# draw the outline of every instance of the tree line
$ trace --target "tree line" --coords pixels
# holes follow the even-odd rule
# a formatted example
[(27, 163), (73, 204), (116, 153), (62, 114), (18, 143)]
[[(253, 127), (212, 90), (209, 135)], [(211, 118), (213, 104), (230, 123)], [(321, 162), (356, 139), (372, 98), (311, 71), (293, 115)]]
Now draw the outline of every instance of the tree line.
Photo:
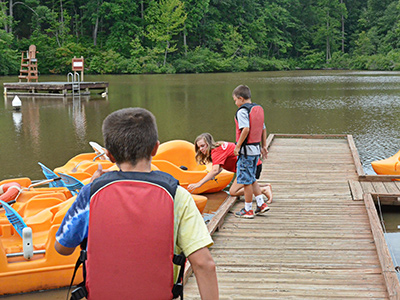
[(3, 75), (19, 73), (21, 51), (26, 51), (32, 43), (37, 46), (40, 74), (65, 74), (71, 70), (71, 60), (73, 56), (85, 58), (85, 72), (93, 74), (118, 74), (260, 71), (300, 69), (321, 69), (326, 68), (368, 70), (400, 70), (400, 0), (394, 0), (158, 0), (13, 0), (0, 0), (0, 71)]

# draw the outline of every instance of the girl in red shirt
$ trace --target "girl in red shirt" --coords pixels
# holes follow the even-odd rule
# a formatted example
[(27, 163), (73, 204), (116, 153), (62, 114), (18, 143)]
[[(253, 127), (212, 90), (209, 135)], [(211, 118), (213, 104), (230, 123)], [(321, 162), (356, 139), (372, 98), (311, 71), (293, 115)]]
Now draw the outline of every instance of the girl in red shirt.
[[(236, 173), (237, 156), (234, 155), (235, 144), (230, 142), (215, 142), (211, 134), (207, 133), (203, 133), (196, 138), (194, 144), (195, 144), (196, 160), (199, 163), (204, 165), (211, 162), (213, 166), (210, 172), (201, 180), (199, 182), (188, 185), (188, 190), (191, 191), (201, 186), (207, 181), (212, 179), (220, 173), (224, 169)], [(231, 186), (229, 192), (231, 196), (244, 196), (244, 191), (243, 184), (238, 184), (236, 177)], [(260, 185), (262, 193), (267, 197), (267, 204), (272, 203), (272, 190), (270, 184)], [(262, 166), (262, 162), (260, 159), (257, 166), (257, 170), (256, 179), (260, 177)]]

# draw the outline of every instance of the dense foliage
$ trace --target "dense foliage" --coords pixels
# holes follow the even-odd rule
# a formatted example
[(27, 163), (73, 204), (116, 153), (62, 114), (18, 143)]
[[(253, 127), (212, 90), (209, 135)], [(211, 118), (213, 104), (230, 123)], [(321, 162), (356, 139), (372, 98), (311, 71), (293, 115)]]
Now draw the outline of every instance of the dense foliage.
[(84, 56), (86, 73), (98, 74), (113, 73), (158, 73), (248, 71), (333, 68), (379, 70), (400, 70), (400, 0), (197, 0), (61, 0), (57, 1), (41, 0), (0, 0), (1, 9), (0, 16), (0, 74), (18, 74), (21, 52), (27, 50), (30, 44), (35, 44), (38, 51), (39, 71), (43, 73), (65, 74), (71, 70), (71, 58)]

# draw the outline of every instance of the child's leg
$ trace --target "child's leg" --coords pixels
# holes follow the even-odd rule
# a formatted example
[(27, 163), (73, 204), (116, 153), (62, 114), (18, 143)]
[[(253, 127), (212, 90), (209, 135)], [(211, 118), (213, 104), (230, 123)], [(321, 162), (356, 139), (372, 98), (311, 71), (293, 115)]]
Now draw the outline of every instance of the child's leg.
[(244, 185), (244, 192), (245, 202), (246, 204), (250, 203), (250, 205), (252, 204), (253, 196), (253, 185), (249, 184), (251, 185)]
[[(272, 189), (270, 184), (268, 183), (264, 183), (260, 184), (259, 182), (259, 185), (261, 189), (262, 194), (264, 194), (267, 198), (268, 199), (266, 203), (270, 204), (271, 202), (272, 204)], [(260, 178), (262, 170), (262, 164), (258, 164), (256, 170), (256, 179), (258, 180)]]
[(252, 187), (254, 194), (256, 197), (263, 194), (262, 193), (262, 192), (260, 187), (257, 181), (255, 181), (254, 183), (253, 181)]
[(264, 202), (262, 190), (259, 185), (257, 181), (256, 181), (251, 185), (253, 186), (253, 190), (256, 200), (256, 206), (255, 213), (256, 215), (264, 213), (269, 210), (269, 209), (268, 205)]
[(264, 186), (260, 186), (262, 193), (266, 196), (268, 200), (265, 202), (268, 204), (272, 203), (273, 194), (272, 193), (272, 189), (270, 184), (268, 184)]
[(252, 167), (252, 162), (251, 158), (243, 157), (245, 156), (240, 156), (237, 163), (237, 183), (242, 185), (243, 183), (244, 187), (245, 207), (238, 212), (234, 213), (236, 217), (245, 218), (254, 218), (254, 213), (252, 209), (253, 187), (253, 182), (255, 181), (254, 170), (256, 166)]
[(236, 177), (229, 190), (229, 194), (234, 197), (236, 196), (239, 197), (244, 195), (244, 185), (242, 184), (238, 184), (237, 181), (237, 177)]

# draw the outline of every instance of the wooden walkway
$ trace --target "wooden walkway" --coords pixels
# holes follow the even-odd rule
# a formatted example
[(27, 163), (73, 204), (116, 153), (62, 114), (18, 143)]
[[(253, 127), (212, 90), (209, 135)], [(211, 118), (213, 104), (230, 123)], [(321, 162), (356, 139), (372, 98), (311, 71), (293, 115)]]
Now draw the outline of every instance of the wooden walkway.
[[(216, 263), (220, 294), (220, 299), (400, 299), (399, 283), (382, 232), (371, 195), (364, 195), (362, 201), (354, 201), (349, 186), (349, 181), (357, 181), (361, 165), (351, 136), (298, 136), (270, 135), (268, 139), (269, 147), (268, 159), (264, 162), (261, 182), (270, 182), (273, 188), (274, 200), (268, 213), (251, 220), (235, 218), (232, 213), (243, 207), (244, 201), (228, 198), (216, 216), (216, 220), (208, 225), (211, 232), (215, 231), (213, 237), (215, 244), (210, 250)], [(186, 299), (200, 299), (195, 279), (192, 275), (186, 283), (184, 291)]]

